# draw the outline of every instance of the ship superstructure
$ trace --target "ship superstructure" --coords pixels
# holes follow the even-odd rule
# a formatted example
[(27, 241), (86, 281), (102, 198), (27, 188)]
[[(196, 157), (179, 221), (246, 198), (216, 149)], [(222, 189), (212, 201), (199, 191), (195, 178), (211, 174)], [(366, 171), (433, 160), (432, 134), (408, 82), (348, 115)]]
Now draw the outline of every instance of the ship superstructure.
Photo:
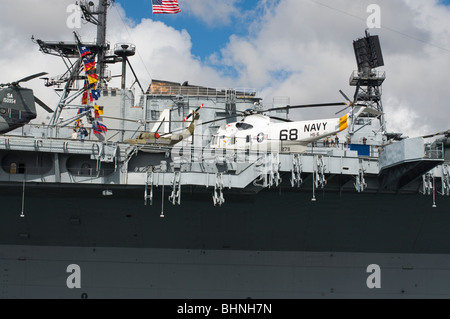
[[(449, 296), (450, 240), (448, 207), (450, 190), (450, 170), (447, 136), (429, 144), (424, 137), (410, 138), (388, 133), (383, 118), (381, 87), (386, 75), (375, 69), (383, 65), (378, 38), (368, 35), (354, 43), (358, 66), (348, 83), (356, 88), (354, 97), (347, 110), (359, 104), (379, 112), (352, 119), (348, 131), (338, 144), (328, 143), (328, 138), (312, 142), (301, 152), (210, 147), (215, 133), (223, 126), (241, 119), (246, 112), (264, 112), (255, 89), (233, 88), (216, 88), (156, 80), (137, 98), (134, 91), (126, 88), (125, 74), (135, 50), (132, 44), (117, 44), (111, 53), (105, 36), (108, 1), (100, 1), (98, 9), (81, 0), (85, 18), (99, 24), (99, 35), (96, 43), (84, 43), (76, 34), (74, 43), (37, 41), (41, 51), (72, 60), (65, 75), (49, 79), (47, 84), (62, 92), (55, 114), (47, 125), (29, 125), (16, 134), (0, 135), (0, 184), (5, 205), (1, 215), (0, 256), (2, 275), (2, 298), (65, 296), (69, 297), (228, 298), (268, 298), (386, 296)], [(95, 88), (101, 94), (102, 114), (92, 105), (79, 105), (75, 101), (91, 88), (78, 83), (87, 79), (79, 46), (88, 47), (97, 58), (99, 80)], [(366, 285), (367, 265), (379, 263), (386, 275), (385, 289), (371, 290)], [(66, 287), (66, 269), (69, 264), (78, 264), (84, 273), (82, 290)], [(107, 63), (123, 63), (121, 89), (109, 88)], [(75, 122), (83, 118), (90, 132), (87, 139), (71, 138)], [(286, 105), (274, 105), (279, 111), (275, 114), (281, 122), (290, 110)], [(95, 135), (91, 125), (100, 121), (109, 129)], [(187, 131), (175, 144), (163, 137)], [(434, 271), (442, 275), (440, 284), (432, 280)], [(60, 119), (72, 106), (73, 118)], [(258, 143), (259, 136), (249, 136), (248, 144)], [(153, 133), (152, 138), (138, 138), (143, 133)]]

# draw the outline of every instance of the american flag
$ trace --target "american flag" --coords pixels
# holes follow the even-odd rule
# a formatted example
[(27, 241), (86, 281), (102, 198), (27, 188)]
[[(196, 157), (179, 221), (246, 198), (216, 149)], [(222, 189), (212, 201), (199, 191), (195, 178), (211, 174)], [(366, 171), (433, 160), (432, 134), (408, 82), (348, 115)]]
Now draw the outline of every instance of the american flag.
[(181, 12), (177, 0), (152, 0), (153, 15), (154, 14), (175, 14)]

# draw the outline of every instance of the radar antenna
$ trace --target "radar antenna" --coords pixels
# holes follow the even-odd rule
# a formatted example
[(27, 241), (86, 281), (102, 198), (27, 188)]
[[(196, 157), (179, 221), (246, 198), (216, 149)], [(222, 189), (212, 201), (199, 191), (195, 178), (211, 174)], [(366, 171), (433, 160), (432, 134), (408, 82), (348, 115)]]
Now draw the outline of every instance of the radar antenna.
[[(382, 92), (381, 88), (385, 78), (385, 72), (376, 71), (375, 69), (384, 65), (380, 42), (378, 36), (371, 36), (366, 29), (365, 37), (354, 41), (353, 44), (358, 70), (353, 72), (350, 78), (350, 86), (356, 87), (353, 102), (341, 92), (352, 105), (358, 104), (363, 105), (374, 109), (380, 113), (384, 114), (381, 98)], [(381, 129), (383, 133), (383, 138), (385, 138), (386, 126), (384, 116), (383, 114), (379, 117)], [(355, 130), (354, 120), (349, 131), (350, 135), (354, 134)]]

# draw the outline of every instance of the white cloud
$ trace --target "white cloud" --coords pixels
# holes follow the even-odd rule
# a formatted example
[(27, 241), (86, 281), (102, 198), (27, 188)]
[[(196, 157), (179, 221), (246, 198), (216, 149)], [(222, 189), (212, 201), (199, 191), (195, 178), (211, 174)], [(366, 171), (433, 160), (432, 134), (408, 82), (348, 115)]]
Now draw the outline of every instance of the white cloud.
[(218, 26), (229, 25), (234, 19), (242, 17), (242, 12), (236, 6), (242, 0), (228, 0), (216, 1), (194, 0), (180, 2), (180, 5), (184, 12), (188, 14), (192, 14), (195, 18), (205, 22), (208, 25), (214, 27)]
[[(36, 73), (47, 72), (51, 75), (62, 74), (65, 70), (61, 66), (61, 61), (54, 57), (44, 55), (39, 52), (39, 46), (31, 40), (34, 35), (35, 39), (54, 40), (73, 40), (72, 30), (67, 28), (66, 21), (68, 15), (65, 8), (74, 1), (65, 0), (46, 2), (34, 0), (24, 1), (14, 1), (0, 0), (0, 40), (2, 44), (2, 53), (0, 57), (1, 70), (0, 75), (0, 83), (8, 83)], [(51, 90), (43, 86), (43, 81), (38, 78), (20, 85), (33, 89), (36, 95), (54, 109), (59, 97)], [(47, 113), (39, 109), (38, 113), (42, 118), (46, 117)]]
[[(132, 57), (130, 60), (142, 84), (147, 88), (152, 78), (153, 79), (182, 82), (188, 80), (193, 83), (201, 84), (205, 82), (213, 83), (217, 86), (224, 84), (227, 80), (220, 77), (217, 71), (209, 67), (202, 64), (199, 58), (191, 54), (192, 44), (190, 34), (185, 30), (177, 30), (159, 21), (155, 21), (148, 19), (142, 19), (139, 24), (132, 25), (128, 22), (125, 26), (117, 13), (121, 13), (120, 9), (119, 12), (110, 12), (110, 26), (108, 29), (108, 39), (111, 43), (130, 42), (136, 45), (136, 56)], [(116, 73), (120, 73), (120, 66), (111, 67)]]

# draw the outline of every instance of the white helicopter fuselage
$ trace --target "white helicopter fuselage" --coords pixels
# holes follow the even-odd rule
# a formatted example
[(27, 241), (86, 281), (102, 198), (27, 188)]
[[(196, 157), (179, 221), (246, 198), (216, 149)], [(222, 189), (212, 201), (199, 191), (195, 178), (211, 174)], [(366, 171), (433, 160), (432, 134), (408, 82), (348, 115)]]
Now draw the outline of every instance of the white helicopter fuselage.
[(349, 116), (348, 114), (340, 118), (312, 120), (308, 121), (298, 121), (278, 123), (271, 122), (270, 117), (259, 114), (246, 116), (242, 121), (228, 124), (222, 126), (213, 137), (211, 143), (211, 148), (217, 149), (236, 150), (268, 151), (286, 153), (301, 153), (305, 151), (308, 144), (338, 133), (344, 130), (348, 127)]

